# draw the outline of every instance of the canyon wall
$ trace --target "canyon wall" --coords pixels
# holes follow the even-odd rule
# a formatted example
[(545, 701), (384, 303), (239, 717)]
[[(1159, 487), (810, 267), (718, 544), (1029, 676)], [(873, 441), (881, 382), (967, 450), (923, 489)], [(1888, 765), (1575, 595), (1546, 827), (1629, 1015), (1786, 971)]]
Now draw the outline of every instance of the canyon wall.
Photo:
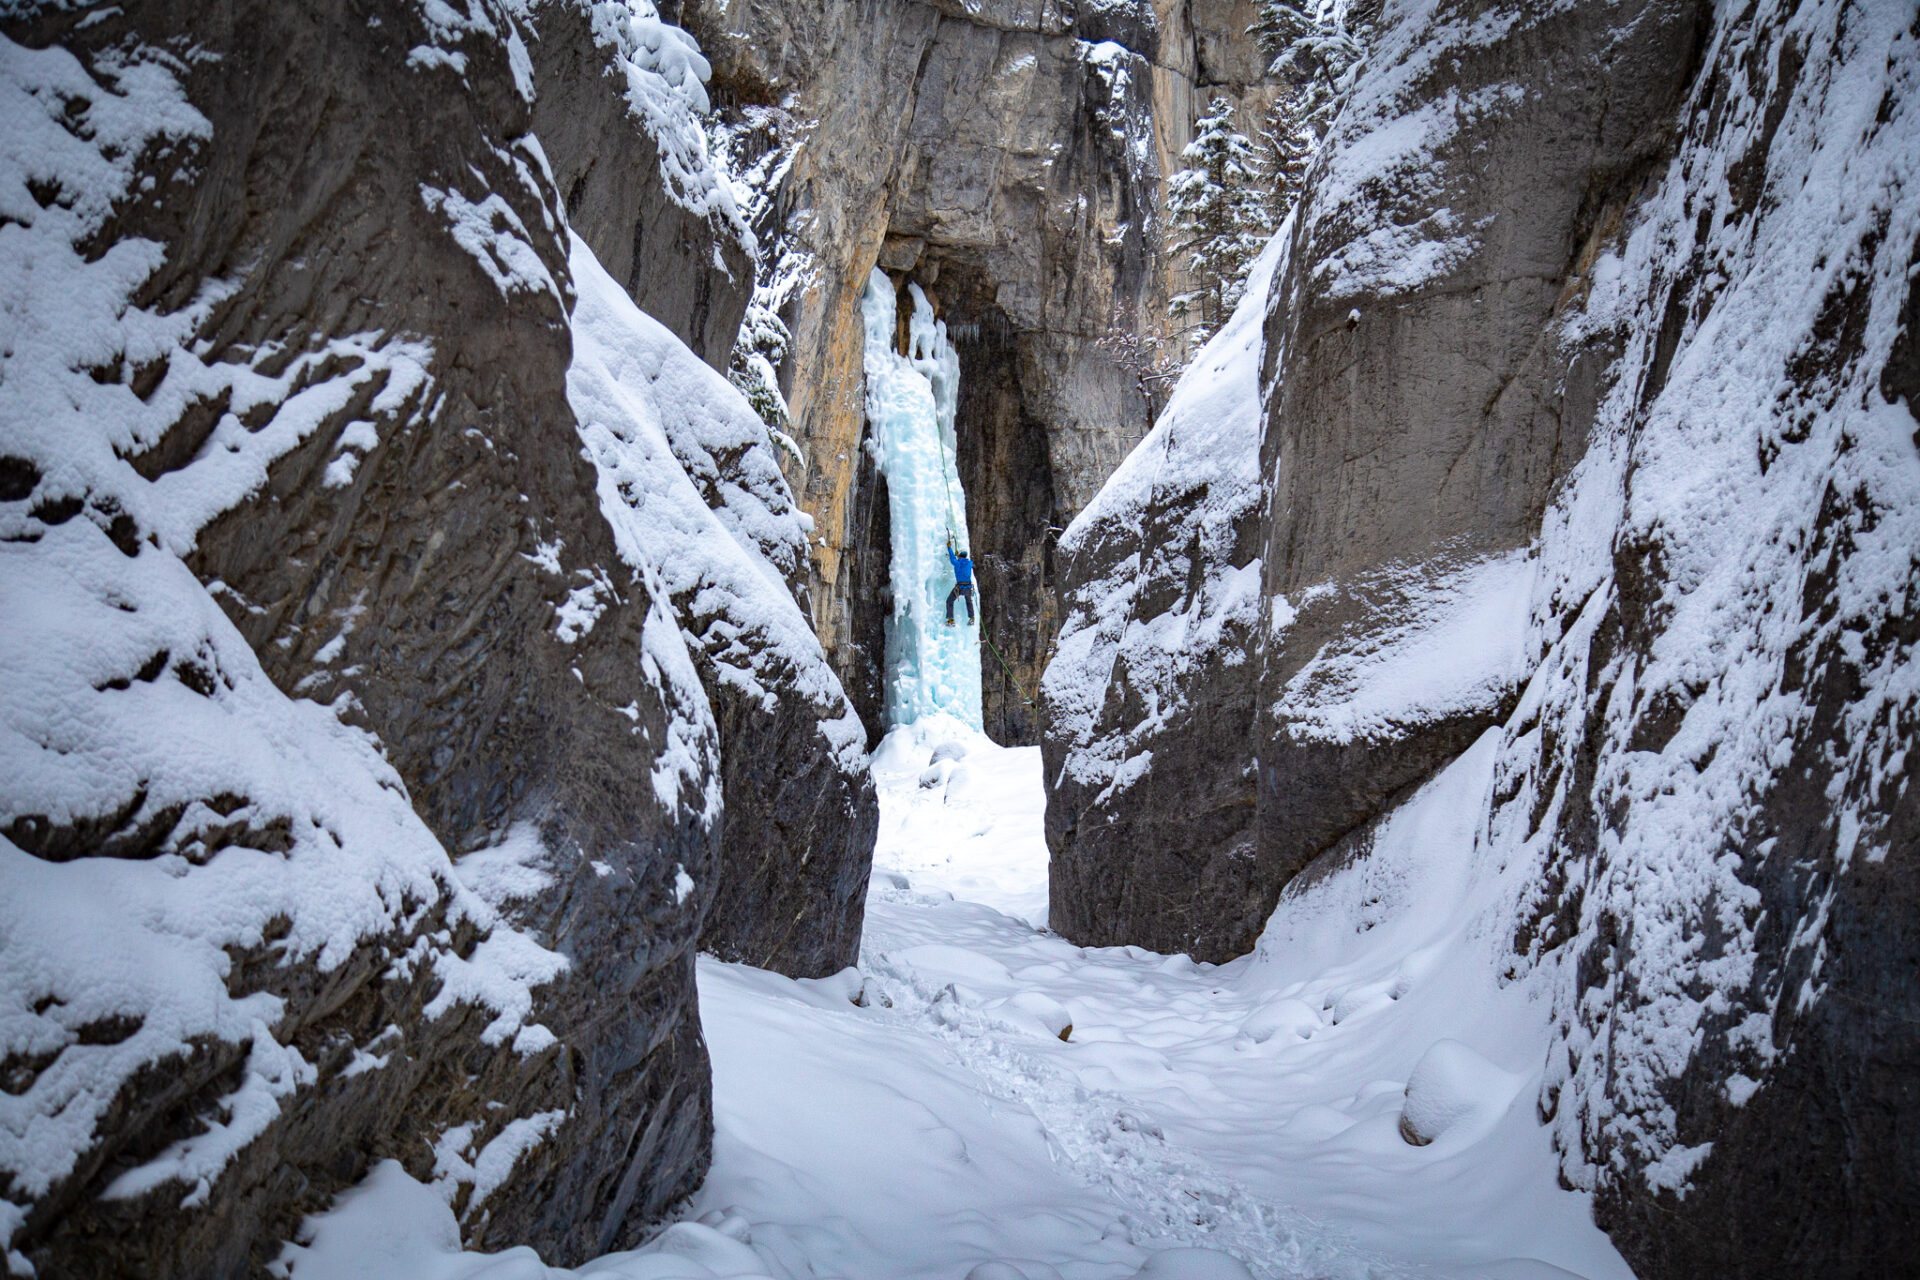
[[(527, 1243), (562, 1264), (632, 1243), (704, 1174), (712, 1139), (709, 1074), (695, 1006), (693, 954), (701, 944), (806, 974), (839, 968), (856, 948), (875, 818), (859, 725), (806, 621), (805, 526), (752, 410), (687, 344), (723, 361), (750, 282), (751, 238), (703, 155), (688, 43), (586, 5), (228, 3), (9, 7), (0, 34), (0, 273), (11, 283), (0, 385), (0, 571), (8, 693), (0, 742), (1, 1229), (10, 1271), (85, 1276), (257, 1275), (309, 1213), (389, 1156), (448, 1195), (471, 1247)], [(539, 134), (541, 86), (595, 128)]]
[[(1551, 1126), (1566, 1183), (1593, 1191), (1596, 1216), (1642, 1276), (1892, 1274), (1912, 1252), (1920, 1169), (1904, 1139), (1917, 1085), (1911, 904), (1916, 814), (1901, 769), (1920, 717), (1912, 664), (1920, 581), (1912, 261), (1920, 223), (1913, 14), (1815, 2), (1725, 7), (1638, 0), (1565, 9), (1441, 2), (1385, 6), (1366, 65), (1269, 260), (1273, 280), (1195, 366), (1258, 391), (1257, 421), (1184, 383), (1146, 443), (1062, 538), (1064, 620), (1045, 686), (1053, 923), (1075, 941), (1144, 944), (1217, 960), (1248, 950), (1281, 894), (1365, 862), (1377, 825), (1441, 767), (1490, 730), (1501, 753), (1471, 856), (1527, 886), (1475, 926), (1511, 938), (1503, 979), (1543, 992), (1541, 1123)], [(1253, 323), (1263, 325), (1258, 378), (1242, 370)]]
[(784, 312), (794, 340), (782, 378), (805, 465), (782, 459), (814, 524), (811, 589), (816, 627), (873, 736), (882, 728), (877, 644), (886, 610), (885, 500), (865, 453), (860, 295), (874, 266), (925, 288), (961, 353), (962, 392), (956, 431), (970, 527), (963, 532), (981, 569), (982, 625), (1013, 673), (982, 648), (986, 728), (1002, 742), (1036, 742), (1040, 731), (1032, 699), (1058, 627), (1055, 538), (1146, 431), (1164, 393), (1140, 374), (1170, 336), (1163, 194), (1203, 96), (1225, 91), (1255, 120), (1270, 96), (1250, 26), (1253, 0), (1135, 0), (1100, 4), (1055, 0), (906, 0), (902, 3), (685, 0), (664, 10), (698, 34), (715, 64), (715, 99), (724, 109), (779, 104), (807, 123), (778, 201), (781, 226), (807, 276)]

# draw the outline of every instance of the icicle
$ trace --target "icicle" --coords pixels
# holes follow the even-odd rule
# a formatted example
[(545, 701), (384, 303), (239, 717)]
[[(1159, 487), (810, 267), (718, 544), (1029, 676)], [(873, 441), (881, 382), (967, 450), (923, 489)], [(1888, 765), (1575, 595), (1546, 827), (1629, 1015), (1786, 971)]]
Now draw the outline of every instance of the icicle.
[(945, 627), (945, 601), (953, 580), (945, 549), (950, 528), (957, 546), (965, 547), (965, 496), (956, 470), (954, 426), (960, 376), (958, 356), (922, 291), (912, 286), (914, 309), (909, 325), (909, 357), (895, 352), (896, 306), (893, 285), (883, 271), (874, 271), (863, 299), (868, 414), (874, 460), (888, 481), (892, 535), (890, 578), (895, 606), (886, 626), (886, 715), (889, 725), (903, 725), (935, 712), (951, 715), (978, 729), (982, 726), (978, 626), (967, 622), (965, 602), (956, 601), (956, 627)]

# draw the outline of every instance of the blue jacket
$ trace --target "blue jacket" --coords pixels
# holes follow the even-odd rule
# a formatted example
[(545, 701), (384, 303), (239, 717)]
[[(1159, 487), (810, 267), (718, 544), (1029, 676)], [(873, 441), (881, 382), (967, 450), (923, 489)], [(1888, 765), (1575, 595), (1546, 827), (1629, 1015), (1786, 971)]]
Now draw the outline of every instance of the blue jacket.
[(950, 548), (948, 552), (956, 584), (961, 586), (972, 585), (973, 566), (969, 557), (957, 554)]

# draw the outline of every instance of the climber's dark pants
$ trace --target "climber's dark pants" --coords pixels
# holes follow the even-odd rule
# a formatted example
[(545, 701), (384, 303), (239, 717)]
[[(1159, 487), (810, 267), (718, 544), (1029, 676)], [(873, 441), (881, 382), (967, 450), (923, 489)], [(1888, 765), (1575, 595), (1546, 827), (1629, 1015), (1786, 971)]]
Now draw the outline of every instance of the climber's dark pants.
[(956, 598), (965, 598), (968, 620), (971, 622), (976, 620), (974, 601), (974, 586), (969, 582), (954, 585), (947, 598), (946, 605), (946, 620), (950, 625), (954, 620), (954, 606)]

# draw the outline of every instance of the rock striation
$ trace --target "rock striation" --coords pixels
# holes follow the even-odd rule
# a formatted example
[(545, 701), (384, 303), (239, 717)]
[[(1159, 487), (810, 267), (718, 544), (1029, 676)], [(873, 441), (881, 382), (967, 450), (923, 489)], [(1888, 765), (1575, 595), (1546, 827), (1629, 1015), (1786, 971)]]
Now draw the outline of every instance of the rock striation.
[[(1657, 1), (1547, 12), (1466, 3), (1390, 10), (1278, 247), (1271, 288), (1242, 311), (1264, 316), (1259, 425), (1247, 430), (1184, 383), (1150, 438), (1068, 530), (1060, 651), (1045, 676), (1053, 924), (1081, 942), (1135, 942), (1219, 958), (1245, 951), (1286, 886), (1340, 874), (1405, 797), (1490, 731), (1499, 753), (1473, 856), (1524, 870), (1525, 892), (1484, 922), (1513, 939), (1507, 979), (1551, 993), (1540, 1104), (1569, 1185), (1592, 1190), (1597, 1217), (1641, 1276), (1884, 1274), (1912, 1254), (1920, 1169), (1902, 1138), (1916, 1087), (1910, 900), (1915, 814), (1899, 770), (1916, 729), (1916, 450), (1912, 264), (1919, 220), (1912, 16), (1812, 2), (1729, 9)], [(1217, 383), (1241, 339), (1224, 332), (1196, 366)], [(1170, 803), (1197, 795), (1178, 857)], [(1233, 588), (1256, 572), (1260, 586), (1236, 607)]]
[[(0, 587), (7, 599), (0, 811), (0, 1133), (0, 1227), (10, 1270), (88, 1276), (257, 1274), (310, 1213), (387, 1156), (448, 1195), (472, 1247), (529, 1243), (560, 1264), (632, 1243), (704, 1174), (712, 1139), (708, 1072), (694, 1001), (693, 950), (703, 943), (806, 973), (838, 968), (857, 941), (875, 813), (851, 709), (804, 623), (804, 524), (751, 411), (688, 346), (724, 360), (743, 301), (752, 241), (712, 169), (686, 168), (698, 55), (678, 32), (607, 25), (606, 6), (234, 3), (210, 7), (15, 5), (0, 26), (0, 273), (23, 288), (7, 311), (0, 440)], [(578, 407), (594, 336), (583, 283), (613, 280), (569, 225), (569, 204), (622, 273), (614, 288), (639, 390), (590, 419)], [(641, 505), (700, 519), (692, 545), (625, 515)], [(551, 122), (573, 112), (597, 129), (539, 137), (543, 84)]]

